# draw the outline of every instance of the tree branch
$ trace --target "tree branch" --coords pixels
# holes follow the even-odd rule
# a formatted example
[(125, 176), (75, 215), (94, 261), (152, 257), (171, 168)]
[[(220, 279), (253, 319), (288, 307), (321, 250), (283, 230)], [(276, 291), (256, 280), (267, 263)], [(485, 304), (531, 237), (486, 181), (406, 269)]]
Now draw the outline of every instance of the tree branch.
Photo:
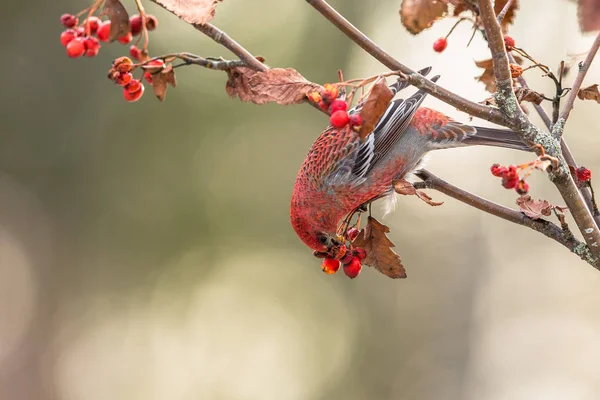
[(494, 12), (491, 0), (479, 0), (479, 7), (490, 50), (491, 50), (497, 89), (495, 97), (501, 112), (506, 118), (509, 127), (519, 134), (524, 141), (530, 141), (541, 146), (547, 154), (559, 159), (559, 167), (552, 170), (549, 176), (561, 194), (590, 250), (596, 257), (600, 256), (600, 232), (596, 223), (584, 202), (573, 179), (561, 150), (560, 142), (550, 134), (543, 132), (531, 123), (518, 104), (512, 88), (512, 81), (507, 54), (501, 29)]
[(415, 183), (415, 187), (420, 189), (427, 188), (436, 190), (464, 203), (487, 213), (514, 223), (520, 225), (525, 226), (538, 232), (543, 234), (561, 244), (567, 248), (596, 269), (600, 270), (600, 259), (592, 254), (586, 244), (581, 242), (576, 239), (568, 232), (563, 231), (559, 226), (546, 220), (529, 218), (521, 212), (508, 208), (468, 192), (445, 181), (426, 170), (421, 170), (417, 175), (424, 181)]
[[(600, 226), (600, 215), (594, 215), (594, 202), (592, 198), (591, 190), (585, 190), (585, 188), (580, 188), (580, 192), (584, 199), (586, 204), (596, 223), (596, 225)], [(560, 142), (561, 150), (568, 165), (577, 168), (578, 166), (564, 138), (561, 135)], [(547, 113), (541, 105), (533, 103), (535, 109), (538, 114), (549, 131), (552, 129), (552, 121)], [(523, 75), (522, 75), (517, 78), (520, 85), (526, 89), (530, 89)], [(512, 64), (516, 62), (512, 53), (508, 53), (509, 60)]]
[(565, 103), (562, 111), (553, 129), (553, 135), (558, 138), (561, 137), (566, 123), (572, 110), (579, 91), (582, 85), (584, 79), (600, 47), (600, 33), (598, 33), (583, 63), (579, 63), (579, 70), (575, 80)]
[(454, 93), (434, 83), (406, 66), (395, 59), (381, 48), (334, 9), (325, 0), (305, 0), (346, 35), (357, 44), (376, 59), (391, 70), (402, 72), (409, 83), (446, 103), (451, 105), (471, 115), (497, 124), (506, 126), (506, 122), (500, 112), (494, 108), (473, 102)]

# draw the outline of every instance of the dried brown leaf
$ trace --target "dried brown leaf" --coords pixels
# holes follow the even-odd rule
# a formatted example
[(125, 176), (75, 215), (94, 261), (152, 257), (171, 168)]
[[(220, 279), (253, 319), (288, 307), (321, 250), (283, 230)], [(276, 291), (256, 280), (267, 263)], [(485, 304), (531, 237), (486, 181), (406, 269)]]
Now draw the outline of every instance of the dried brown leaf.
[(263, 72), (250, 69), (246, 67), (237, 67), (227, 71), (228, 79), (226, 86), (227, 93), (232, 97), (238, 96), (240, 100), (257, 104), (264, 104), (270, 102), (275, 102), (282, 105), (294, 104), (298, 104), (303, 102), (307, 94), (316, 91), (320, 91), (323, 89), (320, 85), (306, 80), (303, 76), (293, 69), (273, 68)]
[(489, 60), (475, 61), (476, 66), (485, 69), (481, 76), (477, 77), (476, 79), (481, 82), (485, 84), (486, 90), (489, 92), (494, 93), (496, 90), (495, 78), (493, 70), (493, 63), (492, 59), (487, 59)]
[(391, 278), (406, 278), (406, 272), (399, 256), (391, 249), (395, 246), (386, 235), (390, 231), (388, 227), (382, 224), (372, 217), (368, 217), (368, 222), (366, 227), (360, 231), (353, 243), (354, 246), (364, 248), (366, 252), (366, 257), (363, 262), (364, 264), (374, 268), (385, 275)]
[(216, 7), (221, 0), (155, 0), (155, 2), (161, 5), (186, 22), (192, 24), (205, 24), (214, 18)]
[(387, 85), (384, 79), (380, 79), (374, 84), (368, 97), (364, 103), (360, 113), (362, 118), (362, 125), (359, 134), (362, 140), (363, 139), (368, 136), (372, 131), (387, 109), (391, 100), (393, 99), (394, 95), (393, 93)]
[(400, 11), (401, 22), (410, 33), (417, 34), (426, 29), (432, 26), (435, 21), (445, 16), (448, 11), (448, 4), (445, 3), (438, 0), (403, 0)]
[(600, 0), (578, 0), (578, 15), (579, 25), (582, 32), (586, 32), (600, 30)]
[(174, 87), (176, 86), (176, 82), (175, 75), (172, 65), (168, 64), (159, 72), (152, 74), (152, 84), (154, 93), (158, 99), (162, 102), (165, 98), (167, 89), (167, 85)]
[[(508, 31), (509, 27), (514, 21), (515, 16), (515, 12), (519, 9), (519, 0), (514, 0), (507, 12), (502, 22), (502, 29), (505, 34)], [(502, 11), (508, 0), (496, 0), (494, 6), (495, 14), (498, 15)]]
[(107, 15), (111, 22), (109, 40), (112, 41), (116, 40), (121, 37), (127, 35), (130, 31), (130, 23), (129, 16), (126, 9), (119, 0), (106, 0), (101, 15)]
[(543, 216), (550, 216), (553, 206), (546, 200), (534, 200), (528, 195), (517, 197), (516, 203), (520, 208), (523, 213), (527, 216), (533, 219), (539, 219)]
[(578, 95), (579, 99), (584, 100), (593, 100), (599, 103), (600, 103), (600, 93), (598, 88), (598, 84), (594, 84), (592, 85), (587, 87), (579, 90)]
[(431, 206), (439, 206), (443, 204), (443, 202), (437, 202), (433, 201), (431, 197), (424, 192), (415, 188), (412, 183), (404, 179), (398, 179), (393, 181), (393, 185), (395, 192), (401, 195), (414, 195), (426, 203)]
[(527, 88), (521, 87), (515, 89), (515, 95), (518, 101), (521, 102), (525, 101), (526, 102), (530, 102), (538, 105), (541, 104), (544, 99), (544, 97), (542, 94)]

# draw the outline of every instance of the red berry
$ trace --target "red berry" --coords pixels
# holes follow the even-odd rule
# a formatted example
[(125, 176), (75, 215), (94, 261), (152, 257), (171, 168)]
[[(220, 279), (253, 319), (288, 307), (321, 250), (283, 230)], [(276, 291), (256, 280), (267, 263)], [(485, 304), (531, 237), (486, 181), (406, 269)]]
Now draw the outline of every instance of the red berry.
[(65, 13), (60, 17), (60, 21), (62, 25), (68, 28), (72, 28), (77, 25), (78, 21), (77, 17), (71, 14)]
[(362, 126), (362, 122), (363, 124), (362, 118), (360, 114), (354, 114), (349, 117), (349, 123), (353, 130), (358, 131)]
[(344, 127), (348, 124), (349, 120), (348, 112), (340, 110), (335, 112), (330, 116), (330, 122), (332, 126), (338, 129), (340, 129)]
[(80, 38), (75, 38), (69, 42), (66, 47), (67, 53), (69, 57), (73, 58), (77, 58), (82, 56), (85, 52), (85, 48), (83, 40)]
[(508, 171), (509, 170), (505, 167), (501, 166), (502, 165), (495, 163), (497, 164), (493, 164), (490, 169), (493, 176), (500, 177)]
[(576, 173), (578, 180), (585, 182), (591, 180), (591, 174), (592, 176), (591, 170), (582, 166), (582, 167), (577, 168)]
[(125, 45), (131, 42), (131, 41), (133, 37), (131, 32), (128, 32), (127, 34), (123, 36), (118, 39), (119, 43)]
[(153, 81), (152, 74), (147, 71), (145, 71), (143, 76), (146, 81), (150, 84), (152, 84)]
[(508, 51), (512, 50), (512, 49), (515, 45), (515, 39), (508, 35), (505, 35), (504, 38), (505, 46)]
[(350, 263), (344, 265), (343, 270), (344, 268), (344, 272), (349, 278), (353, 279), (356, 278), (359, 274), (361, 270), (362, 266), (362, 264), (359, 258), (357, 257), (353, 257), (350, 262)]
[(97, 31), (99, 27), (102, 22), (98, 17), (92, 16), (86, 20), (85, 24), (86, 28), (89, 28), (90, 34), (95, 34)]
[(529, 191), (529, 185), (526, 181), (522, 180), (519, 180), (516, 185), (515, 188), (516, 192), (520, 195), (524, 195), (528, 193)]
[(70, 41), (74, 39), (77, 35), (75, 30), (71, 29), (67, 29), (61, 33), (60, 38), (61, 43), (63, 46), (67, 46)]
[(131, 58), (137, 61), (141, 61), (142, 53), (141, 55), (141, 50), (135, 45), (131, 45), (129, 51)]
[(512, 189), (517, 187), (519, 181), (518, 177), (510, 177), (504, 176), (502, 179), (502, 186), (507, 189)]
[(136, 14), (130, 17), (130, 31), (133, 36), (139, 35), (142, 30), (142, 19), (140, 15)]
[(99, 40), (94, 37), (88, 37), (84, 39), (84, 45), (86, 49), (86, 56), (87, 54), (88, 56), (87, 51), (96, 51), (96, 55), (100, 47)]
[(446, 38), (439, 38), (434, 42), (433, 47), (434, 51), (438, 52), (439, 53), (443, 52), (446, 48), (448, 43)]
[(96, 48), (87, 49), (85, 52), (85, 56), (90, 57), (94, 57), (99, 53), (100, 47), (94, 47)]
[(81, 26), (74, 28), (77, 37), (85, 37), (86, 35), (85, 28)]
[(152, 15), (148, 14), (146, 16), (145, 26), (146, 24), (146, 29), (150, 31), (155, 30), (158, 25), (158, 21), (156, 17)]
[(355, 228), (349, 228), (347, 232), (347, 236), (350, 241), (352, 241), (358, 236), (359, 232), (359, 230)]
[(123, 94), (126, 101), (130, 102), (134, 102), (140, 99), (143, 94), (144, 90), (144, 86), (142, 84), (137, 91), (132, 92), (128, 89), (132, 82), (140, 82), (136, 80), (131, 82), (130, 85), (126, 86), (123, 90)]
[[(124, 73), (118, 73), (116, 77), (115, 78), (115, 83), (116, 83), (121, 86), (127, 86), (133, 80), (133, 76), (130, 72), (126, 72)], [(136, 91), (138, 90), (133, 90)]]
[(97, 30), (96, 34), (99, 40), (104, 42), (108, 42), (110, 38), (111, 23), (110, 20), (101, 23)]
[(346, 111), (348, 106), (346, 102), (345, 101), (340, 99), (335, 99), (332, 103), (329, 109), (330, 113), (332, 114), (337, 111), (341, 110), (342, 111)]
[(366, 257), (366, 251), (362, 248), (355, 248), (353, 252), (355, 256), (361, 260), (364, 260)]
[(322, 271), (328, 274), (333, 274), (339, 270), (340, 266), (340, 261), (336, 259), (330, 258), (326, 258), (323, 260), (322, 267)]
[(340, 261), (343, 265), (345, 265), (349, 264), (352, 260), (353, 256), (354, 258), (353, 252), (347, 252), (344, 257), (341, 258)]
[(125, 89), (131, 93), (134, 93), (138, 91), (143, 88), (143, 85), (140, 80), (131, 80), (129, 84), (126, 85)]

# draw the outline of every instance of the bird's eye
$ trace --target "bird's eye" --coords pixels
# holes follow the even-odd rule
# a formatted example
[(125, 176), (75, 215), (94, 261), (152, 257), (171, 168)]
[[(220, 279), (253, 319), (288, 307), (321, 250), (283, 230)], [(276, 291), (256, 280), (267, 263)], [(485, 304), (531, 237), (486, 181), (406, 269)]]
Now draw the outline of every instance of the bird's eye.
[(327, 235), (320, 233), (322, 234), (318, 234), (317, 239), (319, 242), (320, 243), (324, 245), (328, 243), (328, 239)]

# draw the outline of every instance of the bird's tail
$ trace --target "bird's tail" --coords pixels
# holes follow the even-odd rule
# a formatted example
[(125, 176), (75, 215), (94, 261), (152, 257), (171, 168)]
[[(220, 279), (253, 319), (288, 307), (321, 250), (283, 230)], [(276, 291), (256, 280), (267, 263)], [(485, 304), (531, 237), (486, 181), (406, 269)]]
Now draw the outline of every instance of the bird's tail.
[(485, 127), (476, 127), (477, 131), (474, 135), (470, 135), (463, 140), (463, 144), (470, 145), (479, 145), (499, 147), (519, 150), (524, 151), (532, 151), (530, 147), (522, 141), (518, 135), (515, 132), (508, 130), (497, 129)]

